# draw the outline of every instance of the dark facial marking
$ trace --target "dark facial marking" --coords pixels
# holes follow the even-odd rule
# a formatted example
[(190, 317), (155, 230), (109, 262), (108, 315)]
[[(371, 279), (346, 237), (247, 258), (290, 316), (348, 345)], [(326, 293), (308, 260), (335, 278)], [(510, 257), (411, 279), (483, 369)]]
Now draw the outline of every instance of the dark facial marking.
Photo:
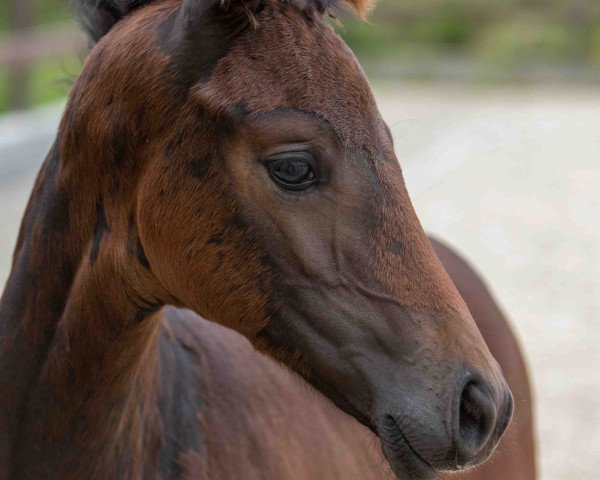
[(242, 215), (237, 208), (231, 220), (231, 225), (236, 228), (242, 231), (248, 231), (249, 227)]
[(223, 242), (223, 241), (222, 237), (218, 234), (215, 234), (211, 236), (212, 237), (208, 240), (207, 244), (217, 246), (221, 245)]
[(96, 208), (96, 222), (94, 238), (91, 254), (91, 258), (92, 264), (96, 262), (99, 254), (100, 244), (105, 233), (109, 233), (111, 229), (109, 229), (106, 218), (103, 204), (102, 200), (98, 200)]
[(391, 244), (390, 249), (393, 254), (398, 255), (402, 255), (403, 251), (403, 246), (401, 242), (397, 240), (394, 240)]
[(68, 231), (70, 222), (69, 215), (69, 196), (65, 190), (58, 188), (53, 196), (50, 197), (51, 205), (48, 209), (48, 214), (43, 221), (45, 221), (44, 230), (47, 235), (60, 235), (64, 234)]
[(212, 159), (210, 155), (207, 155), (202, 158), (192, 160), (189, 165), (189, 170), (191, 175), (196, 179), (200, 181), (204, 181), (210, 169), (212, 163)]
[(228, 113), (234, 118), (242, 118), (248, 116), (251, 112), (247, 105), (242, 102), (240, 102), (234, 105), (233, 105), (228, 108)]
[(128, 136), (124, 130), (118, 129), (114, 134), (110, 146), (115, 165), (120, 168), (124, 163), (126, 159), (128, 139)]

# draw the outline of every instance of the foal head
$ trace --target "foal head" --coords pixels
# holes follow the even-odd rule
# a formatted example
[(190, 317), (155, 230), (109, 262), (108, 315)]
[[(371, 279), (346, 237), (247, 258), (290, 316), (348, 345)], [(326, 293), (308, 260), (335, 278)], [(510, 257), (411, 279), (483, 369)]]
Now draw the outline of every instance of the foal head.
[[(205, 317), (243, 333), (260, 350), (289, 365), (349, 414), (376, 432), (394, 472), (402, 478), (429, 478), (438, 471), (459, 469), (483, 461), (491, 454), (512, 415), (511, 395), (465, 305), (434, 254), (412, 208), (388, 130), (379, 113), (368, 84), (354, 56), (323, 18), (330, 6), (320, 0), (251, 0), (247, 2), (207, 0), (114, 1), (84, 3), (85, 22), (97, 43), (72, 94), (63, 125), (63, 150), (95, 172), (103, 192), (112, 192), (104, 205), (114, 220), (109, 233), (140, 261), (140, 278), (151, 283), (156, 301), (190, 308)], [(138, 236), (133, 249), (124, 246), (132, 240), (118, 229), (134, 229)], [(104, 261), (120, 262), (120, 255), (103, 256)], [(359, 13), (368, 5), (352, 0)]]

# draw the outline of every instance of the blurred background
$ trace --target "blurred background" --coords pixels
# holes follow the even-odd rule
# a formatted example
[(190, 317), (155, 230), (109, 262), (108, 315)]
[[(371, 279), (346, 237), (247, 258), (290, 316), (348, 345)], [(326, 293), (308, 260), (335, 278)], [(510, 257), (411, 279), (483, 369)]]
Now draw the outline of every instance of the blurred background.
[[(421, 80), (449, 79), (472, 83), (540, 82), (573, 82), (577, 84), (596, 83), (600, 81), (600, 1), (590, 0), (381, 0), (366, 24), (345, 18), (337, 28), (359, 57), (368, 73), (378, 78)], [(61, 99), (69, 89), (64, 75), (76, 76), (81, 62), (80, 43), (69, 9), (69, 0), (3, 0), (0, 7), (0, 112)]]
[[(460, 250), (481, 271), (512, 321), (527, 355), (535, 390), (541, 478), (545, 480), (599, 479), (600, 465), (600, 2), (596, 0), (382, 0), (365, 24), (343, 14), (332, 22), (356, 53), (373, 85), (381, 110), (394, 135), (397, 153), (418, 214), (427, 230)], [(6, 280), (19, 223), (36, 172), (53, 139), (69, 88), (80, 70), (85, 54), (85, 42), (72, 19), (68, 0), (3, 0), (0, 4), (0, 288)]]

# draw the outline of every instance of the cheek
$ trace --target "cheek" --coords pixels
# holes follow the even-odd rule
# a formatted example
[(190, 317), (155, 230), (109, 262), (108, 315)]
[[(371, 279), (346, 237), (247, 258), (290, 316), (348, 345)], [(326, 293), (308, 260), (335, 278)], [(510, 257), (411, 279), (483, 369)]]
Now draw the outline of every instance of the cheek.
[(373, 212), (373, 194), (371, 186), (364, 181), (364, 176), (354, 176), (351, 171), (332, 172), (330, 182), (306, 193), (288, 193), (275, 185), (262, 165), (239, 162), (231, 167), (232, 177), (236, 184), (237, 203), (242, 206), (240, 212), (245, 222), (252, 225), (257, 236), (268, 249), (268, 254), (271, 262), (280, 274), (281, 283), (314, 282), (328, 284), (339, 282), (340, 276), (359, 276), (367, 278), (371, 252), (368, 239), (371, 228), (370, 216)]
[(246, 226), (238, 218), (236, 207), (227, 179), (223, 176), (214, 176), (200, 182), (193, 177), (164, 172), (153, 181), (154, 188), (142, 188), (141, 192), (153, 192), (141, 195), (138, 210), (140, 235), (154, 274), (181, 306), (192, 309), (205, 318), (218, 322), (249, 336), (266, 323), (270, 286), (270, 274), (263, 262), (263, 253)]

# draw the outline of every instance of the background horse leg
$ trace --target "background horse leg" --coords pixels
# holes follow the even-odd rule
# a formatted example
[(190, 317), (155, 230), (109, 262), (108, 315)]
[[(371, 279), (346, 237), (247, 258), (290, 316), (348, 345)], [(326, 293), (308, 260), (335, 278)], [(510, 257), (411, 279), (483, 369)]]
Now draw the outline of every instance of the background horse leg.
[(482, 280), (465, 261), (444, 245), (431, 238), (432, 244), (437, 254), (469, 308), (491, 352), (500, 365), (514, 396), (515, 402), (515, 412), (512, 421), (492, 458), (480, 467), (461, 474), (447, 475), (444, 479), (479, 480), (532, 480), (536, 478), (536, 464), (534, 439), (532, 395), (526, 368), (522, 352), (506, 318), (501, 311)]

